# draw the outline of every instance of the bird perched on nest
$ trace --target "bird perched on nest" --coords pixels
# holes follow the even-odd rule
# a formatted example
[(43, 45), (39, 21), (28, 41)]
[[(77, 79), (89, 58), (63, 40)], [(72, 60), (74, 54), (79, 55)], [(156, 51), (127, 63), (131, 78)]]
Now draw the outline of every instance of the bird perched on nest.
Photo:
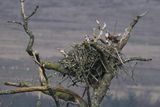
[(119, 33), (120, 34), (116, 34), (114, 35), (108, 32), (105, 34), (105, 36), (106, 42), (111, 43), (115, 43), (115, 44), (119, 42), (121, 38), (121, 34)]

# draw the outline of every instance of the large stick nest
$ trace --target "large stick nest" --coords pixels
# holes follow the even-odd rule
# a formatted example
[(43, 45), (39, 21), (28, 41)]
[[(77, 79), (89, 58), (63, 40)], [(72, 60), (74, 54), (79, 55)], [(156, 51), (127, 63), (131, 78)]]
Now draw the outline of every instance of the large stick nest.
[[(111, 41), (111, 39), (107, 38), (102, 38), (103, 33), (104, 35), (104, 30), (99, 28), (99, 33), (95, 34), (98, 36), (94, 36), (93, 34), (93, 38), (86, 37), (86, 38), (82, 43), (74, 45), (70, 51), (65, 53), (63, 50), (64, 57), (65, 56), (60, 62), (63, 66), (67, 72), (67, 76), (72, 79), (73, 84), (79, 83), (80, 82), (84, 82), (87, 84), (92, 86), (97, 84), (103, 77), (105, 73), (110, 73), (115, 74), (117, 71), (118, 64), (121, 63), (121, 56), (119, 52), (117, 50), (117, 46), (115, 45), (115, 41)], [(113, 38), (115, 37), (114, 35)]]

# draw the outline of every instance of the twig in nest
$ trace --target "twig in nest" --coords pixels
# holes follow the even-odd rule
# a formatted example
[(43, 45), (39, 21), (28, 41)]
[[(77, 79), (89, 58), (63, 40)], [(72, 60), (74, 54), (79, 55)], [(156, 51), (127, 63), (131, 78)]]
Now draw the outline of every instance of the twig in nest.
[(119, 54), (118, 50), (116, 49), (118, 48), (114, 48), (120, 61), (123, 65), (124, 65), (123, 61), (120, 55)]

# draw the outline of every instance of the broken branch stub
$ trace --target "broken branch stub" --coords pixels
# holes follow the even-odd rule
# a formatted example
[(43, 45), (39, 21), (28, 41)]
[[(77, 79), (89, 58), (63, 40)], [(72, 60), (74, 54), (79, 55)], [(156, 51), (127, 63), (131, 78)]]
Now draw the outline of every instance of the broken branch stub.
[(146, 15), (148, 12), (148, 11), (145, 12), (135, 17), (133, 20), (125, 30), (123, 34), (122, 33), (121, 38), (118, 44), (118, 50), (122, 50), (123, 48), (127, 43), (129, 39), (131, 31), (132, 31), (134, 27), (142, 17)]

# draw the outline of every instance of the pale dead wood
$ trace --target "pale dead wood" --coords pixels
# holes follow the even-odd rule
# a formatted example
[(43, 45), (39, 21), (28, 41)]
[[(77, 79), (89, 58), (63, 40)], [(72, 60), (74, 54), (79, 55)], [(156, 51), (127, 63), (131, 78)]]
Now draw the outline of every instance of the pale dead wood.
[(21, 93), (28, 92), (43, 91), (47, 91), (48, 89), (48, 87), (44, 86), (34, 86), (30, 87), (24, 87), (18, 88), (11, 90), (2, 90), (0, 91), (0, 95), (4, 95), (13, 94)]
[(127, 43), (130, 37), (130, 34), (134, 27), (142, 17), (146, 15), (148, 12), (147, 11), (135, 17), (128, 27), (124, 30), (126, 31), (121, 35), (121, 38), (118, 44), (118, 50), (122, 50), (123, 48)]

